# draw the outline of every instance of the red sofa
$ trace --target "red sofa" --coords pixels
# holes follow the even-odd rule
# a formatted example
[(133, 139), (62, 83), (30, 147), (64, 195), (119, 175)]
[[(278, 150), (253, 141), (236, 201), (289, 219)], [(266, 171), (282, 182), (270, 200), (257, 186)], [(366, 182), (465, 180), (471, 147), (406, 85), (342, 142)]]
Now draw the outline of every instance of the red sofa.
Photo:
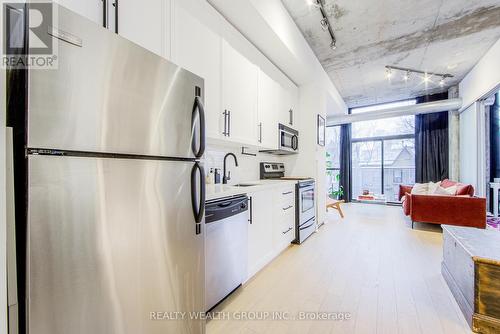
[(486, 198), (474, 197), (474, 188), (470, 185), (454, 182), (447, 179), (441, 182), (441, 187), (446, 188), (457, 185), (457, 190), (454, 196), (438, 195), (419, 195), (411, 194), (412, 186), (400, 185), (399, 194), (399, 198), (402, 202), (403, 210), (405, 215), (411, 218), (413, 228), (413, 222), (418, 222), (438, 224), (442, 224), (481, 228), (485, 228), (486, 224)]

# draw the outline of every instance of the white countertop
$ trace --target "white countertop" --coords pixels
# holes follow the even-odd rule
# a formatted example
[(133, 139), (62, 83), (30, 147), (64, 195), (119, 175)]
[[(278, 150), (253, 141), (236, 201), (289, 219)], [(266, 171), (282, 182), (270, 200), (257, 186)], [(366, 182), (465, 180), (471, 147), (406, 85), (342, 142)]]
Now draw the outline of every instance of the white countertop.
[(256, 184), (249, 186), (236, 186), (228, 184), (206, 184), (206, 199), (207, 201), (220, 198), (250, 193), (266, 189), (296, 184), (298, 182), (295, 180), (259, 180), (257, 181), (240, 182), (243, 184)]

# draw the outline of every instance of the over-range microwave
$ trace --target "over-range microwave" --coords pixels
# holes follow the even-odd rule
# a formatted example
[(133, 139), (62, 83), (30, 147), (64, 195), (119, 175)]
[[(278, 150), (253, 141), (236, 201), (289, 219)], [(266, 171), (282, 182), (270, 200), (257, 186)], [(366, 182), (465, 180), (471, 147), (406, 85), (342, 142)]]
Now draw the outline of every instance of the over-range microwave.
[(285, 155), (294, 154), (298, 153), (299, 143), (299, 136), (298, 138), (299, 133), (297, 130), (293, 129), (282, 124), (278, 124), (278, 148), (274, 150), (263, 150), (259, 152), (269, 153), (279, 155)]

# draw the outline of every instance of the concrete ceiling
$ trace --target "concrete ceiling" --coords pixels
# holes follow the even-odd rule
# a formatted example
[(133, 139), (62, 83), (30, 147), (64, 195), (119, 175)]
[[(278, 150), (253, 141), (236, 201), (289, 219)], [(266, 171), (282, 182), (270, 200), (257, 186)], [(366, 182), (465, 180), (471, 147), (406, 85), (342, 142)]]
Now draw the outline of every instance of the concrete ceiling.
[[(307, 0), (282, 0), (282, 1), (349, 107), (399, 100), (430, 93), (442, 91), (452, 85), (457, 84), (500, 37), (500, 0), (323, 0), (337, 40), (337, 47), (334, 51), (330, 47), (331, 40), (327, 32), (323, 31), (320, 25), (321, 15), (318, 8), (309, 4)], [(428, 85), (423, 84), (422, 78), (412, 74), (407, 82), (401, 79), (402, 73), (395, 73), (390, 81), (385, 78), (385, 65), (394, 65), (432, 72), (453, 74), (454, 78), (447, 80), (444, 89), (439, 86), (439, 78), (433, 77)]]

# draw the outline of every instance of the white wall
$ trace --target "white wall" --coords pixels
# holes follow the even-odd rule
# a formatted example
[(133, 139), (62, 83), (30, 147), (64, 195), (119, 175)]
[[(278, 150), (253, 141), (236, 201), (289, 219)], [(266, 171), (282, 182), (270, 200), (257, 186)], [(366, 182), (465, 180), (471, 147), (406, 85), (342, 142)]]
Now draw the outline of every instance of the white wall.
[(480, 99), (485, 97), (499, 87), (500, 83), (500, 38), (480, 60), (459, 84), (459, 93), (463, 100), (463, 105), (462, 110), (466, 109), (473, 103)]
[(478, 103), (474, 103), (460, 114), (460, 158), (460, 174), (459, 181), (463, 183), (472, 184), (476, 190), (477, 189), (478, 183), (478, 147), (479, 143), (478, 118)]

